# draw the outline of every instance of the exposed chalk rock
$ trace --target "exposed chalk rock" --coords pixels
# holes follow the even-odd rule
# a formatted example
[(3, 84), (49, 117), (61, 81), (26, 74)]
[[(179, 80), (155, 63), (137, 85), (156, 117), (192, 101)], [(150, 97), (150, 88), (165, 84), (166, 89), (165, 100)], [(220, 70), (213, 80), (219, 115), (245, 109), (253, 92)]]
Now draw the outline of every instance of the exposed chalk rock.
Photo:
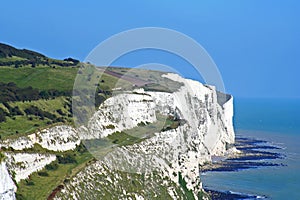
[[(174, 129), (157, 133), (152, 137), (136, 144), (115, 148), (114, 151), (108, 153), (101, 161), (97, 161), (95, 165), (100, 170), (84, 170), (71, 180), (70, 185), (62, 193), (70, 193), (77, 197), (81, 195), (77, 192), (83, 191), (79, 183), (85, 181), (81, 178), (87, 176), (92, 179), (100, 173), (104, 173), (103, 168), (107, 167), (111, 170), (141, 174), (149, 172), (157, 172), (163, 178), (172, 179), (170, 180), (178, 185), (178, 173), (180, 173), (187, 184), (186, 187), (194, 192), (194, 198), (198, 199), (197, 195), (202, 189), (202, 184), (199, 175), (199, 165), (211, 160), (212, 155), (224, 156), (229, 152), (234, 154), (235, 149), (229, 149), (230, 144), (234, 143), (234, 132), (232, 124), (233, 110), (233, 101), (231, 97), (220, 105), (218, 102), (218, 95), (215, 87), (204, 85), (196, 81), (183, 78), (176, 74), (169, 73), (162, 76), (184, 84), (178, 91), (172, 93), (160, 92), (145, 92), (143, 89), (135, 90), (133, 94), (120, 94), (108, 99), (101, 105), (99, 110), (91, 120), (88, 127), (85, 127), (85, 132), (89, 138), (99, 138), (104, 137), (115, 132), (135, 127), (141, 121), (146, 121), (151, 122), (155, 121), (155, 113), (158, 112), (164, 115), (171, 115), (184, 120), (186, 123)], [(174, 188), (169, 191), (170, 197), (174, 196)]]
[(43, 148), (54, 151), (65, 151), (75, 149), (77, 145), (79, 145), (81, 140), (80, 139), (77, 133), (77, 130), (73, 128), (70, 126), (64, 125), (60, 125), (62, 126), (57, 126), (50, 128), (45, 129), (39, 132), (26, 136), (20, 137), (16, 139), (7, 139), (0, 143), (0, 146), (8, 148), (10, 147), (16, 150), (22, 150), (34, 147), (34, 144), (40, 144)]
[(0, 164), (0, 200), (15, 200), (15, 192), (17, 189), (7, 169), (6, 164), (3, 160)]
[(8, 168), (10, 172), (14, 172), (15, 175), (14, 178), (17, 183), (21, 180), (28, 178), (30, 174), (31, 174), (42, 169), (48, 164), (57, 159), (55, 155), (38, 154), (22, 153), (8, 153), (6, 154), (7, 158), (7, 162)]

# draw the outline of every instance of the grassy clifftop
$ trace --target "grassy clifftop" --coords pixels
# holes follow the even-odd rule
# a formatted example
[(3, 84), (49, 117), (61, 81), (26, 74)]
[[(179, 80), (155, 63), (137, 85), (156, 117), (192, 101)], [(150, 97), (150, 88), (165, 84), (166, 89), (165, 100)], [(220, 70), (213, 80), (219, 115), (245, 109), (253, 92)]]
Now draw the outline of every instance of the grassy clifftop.
[[(74, 81), (78, 71), (82, 64), (77, 60), (70, 58), (63, 60), (58, 60), (49, 58), (39, 53), (28, 50), (21, 50), (4, 44), (0, 44), (0, 139), (4, 139), (10, 137), (17, 137), (28, 134), (47, 127), (62, 123), (72, 124), (72, 119), (71, 98)], [(109, 81), (102, 81), (102, 86), (108, 85)], [(105, 80), (114, 78), (105, 76)], [(109, 86), (105, 87), (109, 90)]]
[(35, 130), (59, 123), (71, 123), (71, 105), (70, 98), (73, 85), (79, 66), (79, 61), (73, 59), (57, 60), (49, 58), (39, 53), (24, 49), (20, 50), (8, 45), (0, 43), (0, 139), (4, 139), (8, 137), (16, 137), (36, 131)]
[[(19, 68), (15, 68), (10, 66), (0, 67), (0, 136), (3, 140), (7, 137), (13, 137), (31, 133), (39, 129), (45, 128), (50, 125), (61, 123), (72, 123), (72, 114), (71, 103), (72, 91), (74, 83), (79, 67), (58, 67), (54, 68), (44, 65), (40, 65), (33, 68), (29, 66), (24, 66)], [(101, 92), (97, 93), (98, 104), (100, 103), (110, 95), (114, 84), (118, 79), (105, 73), (101, 78), (99, 85), (99, 91), (101, 87)]]
[[(90, 86), (96, 85), (95, 103), (97, 108), (105, 99), (111, 96), (115, 88), (122, 87), (123, 90), (131, 90), (137, 87), (142, 87), (146, 90), (170, 92), (179, 88), (181, 84), (161, 77), (162, 72), (136, 69), (118, 68), (109, 67), (104, 70), (71, 58), (60, 60), (49, 58), (39, 53), (24, 49), (22, 50), (0, 43), (0, 139), (25, 135), (47, 127), (62, 123), (72, 124), (72, 92), (75, 79), (78, 74), (82, 74), (83, 82)], [(90, 67), (93, 70), (85, 70)]]

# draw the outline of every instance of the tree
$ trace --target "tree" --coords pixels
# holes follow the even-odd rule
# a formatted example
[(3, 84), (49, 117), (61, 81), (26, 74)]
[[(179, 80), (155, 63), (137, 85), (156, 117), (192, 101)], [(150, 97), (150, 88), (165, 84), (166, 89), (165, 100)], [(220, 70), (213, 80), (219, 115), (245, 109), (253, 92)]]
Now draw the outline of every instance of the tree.
[(5, 122), (6, 120), (6, 113), (1, 107), (0, 109), (0, 122)]

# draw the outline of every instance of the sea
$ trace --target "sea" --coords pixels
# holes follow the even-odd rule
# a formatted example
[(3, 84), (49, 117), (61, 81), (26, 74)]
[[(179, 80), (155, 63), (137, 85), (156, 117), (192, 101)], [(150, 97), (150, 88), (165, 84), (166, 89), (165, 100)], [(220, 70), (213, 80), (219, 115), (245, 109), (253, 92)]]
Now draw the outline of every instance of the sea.
[(235, 134), (239, 136), (266, 140), (269, 143), (282, 149), (272, 150), (284, 154), (286, 158), (273, 160), (265, 160), (275, 163), (283, 164), (286, 166), (267, 167), (263, 167), (232, 172), (207, 172), (201, 176), (204, 187), (221, 191), (228, 191), (240, 193), (257, 195), (266, 199), (291, 200), (300, 200), (300, 99), (235, 99), (234, 103), (235, 113), (234, 120)]

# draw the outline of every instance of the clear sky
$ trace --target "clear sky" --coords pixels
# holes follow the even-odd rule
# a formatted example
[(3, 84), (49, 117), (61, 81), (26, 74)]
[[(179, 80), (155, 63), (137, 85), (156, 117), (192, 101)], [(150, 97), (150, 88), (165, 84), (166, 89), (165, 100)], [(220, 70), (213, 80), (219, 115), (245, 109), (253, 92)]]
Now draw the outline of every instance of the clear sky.
[[(212, 0), (208, 1), (144, 0), (108, 1), (90, 0), (85, 1), (73, 0), (25, 1), (7, 0), (1, 1), (0, 24), (0, 42), (7, 43), (20, 48), (26, 48), (35, 50), (55, 58), (65, 58), (70, 56), (78, 59), (83, 60), (92, 49), (102, 41), (112, 35), (128, 29), (149, 26), (155, 26), (169, 28), (179, 31), (192, 37), (206, 49), (218, 66), (223, 78), (227, 92), (231, 93), (237, 97), (293, 97), (300, 98), (300, 22), (300, 0)], [(116, 61), (115, 65), (131, 66), (133, 67), (144, 63), (155, 62), (173, 66), (180, 70), (188, 65), (179, 59), (153, 51), (154, 52), (139, 52), (135, 55), (129, 55)], [(185, 70), (185, 76), (193, 78), (193, 71)]]

